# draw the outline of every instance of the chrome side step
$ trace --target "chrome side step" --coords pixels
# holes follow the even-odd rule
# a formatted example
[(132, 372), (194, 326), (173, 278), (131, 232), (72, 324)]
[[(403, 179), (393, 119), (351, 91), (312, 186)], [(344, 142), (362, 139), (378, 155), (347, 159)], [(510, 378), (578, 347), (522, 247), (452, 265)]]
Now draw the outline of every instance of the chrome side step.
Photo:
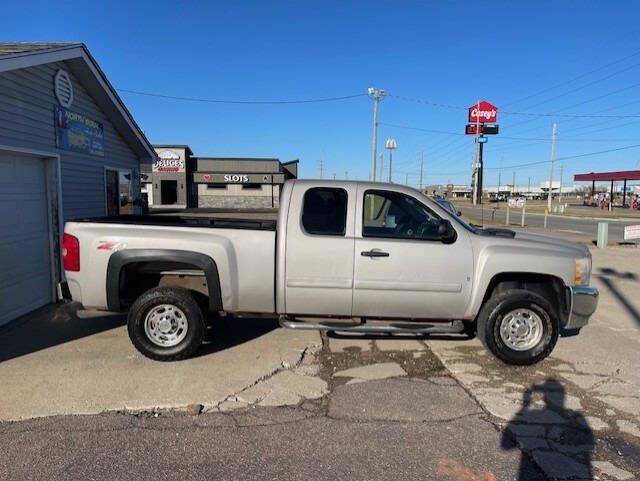
[(458, 320), (448, 323), (434, 323), (430, 324), (424, 323), (392, 323), (381, 325), (375, 325), (344, 322), (326, 322), (316, 323), (292, 320), (286, 317), (280, 316), (279, 323), (281, 327), (290, 329), (330, 331), (351, 332), (375, 334), (394, 333), (440, 334), (449, 334), (462, 333), (464, 329), (464, 323)]

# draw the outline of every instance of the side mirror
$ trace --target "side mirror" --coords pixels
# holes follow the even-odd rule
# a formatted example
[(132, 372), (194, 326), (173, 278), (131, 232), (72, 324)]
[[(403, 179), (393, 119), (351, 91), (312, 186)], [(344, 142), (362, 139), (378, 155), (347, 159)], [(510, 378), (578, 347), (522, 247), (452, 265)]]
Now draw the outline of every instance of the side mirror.
[(438, 227), (438, 235), (443, 243), (451, 243), (455, 241), (456, 237), (456, 231), (448, 220), (442, 219)]

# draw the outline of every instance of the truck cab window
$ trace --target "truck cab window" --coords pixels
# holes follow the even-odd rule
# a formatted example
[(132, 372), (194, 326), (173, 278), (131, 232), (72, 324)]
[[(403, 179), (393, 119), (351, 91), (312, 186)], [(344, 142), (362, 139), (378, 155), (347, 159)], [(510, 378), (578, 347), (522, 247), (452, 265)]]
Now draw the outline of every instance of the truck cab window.
[(323, 235), (344, 236), (345, 232), (347, 211), (347, 194), (346, 190), (339, 188), (311, 188), (305, 192), (303, 203), (302, 218), (302, 225), (305, 231), (310, 234)]
[(378, 237), (408, 239), (439, 240), (438, 229), (441, 219), (432, 211), (415, 199), (407, 195), (390, 191), (367, 191), (364, 196), (363, 219), (363, 225), (362, 229), (363, 237)]

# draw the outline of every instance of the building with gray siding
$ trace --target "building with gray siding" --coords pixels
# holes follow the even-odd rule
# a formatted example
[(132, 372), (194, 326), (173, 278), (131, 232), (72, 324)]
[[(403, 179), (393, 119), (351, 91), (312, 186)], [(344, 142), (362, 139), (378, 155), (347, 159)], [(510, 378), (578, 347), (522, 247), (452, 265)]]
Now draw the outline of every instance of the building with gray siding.
[(72, 218), (137, 213), (140, 209), (140, 165), (150, 163), (155, 156), (153, 148), (84, 44), (20, 43), (0, 43), (0, 325), (57, 298), (56, 286), (64, 274), (59, 261), (63, 222)]
[(298, 159), (284, 163), (275, 158), (238, 158), (194, 156), (190, 148), (185, 145), (166, 145), (154, 145), (158, 157), (153, 165), (143, 165), (143, 191), (149, 199), (149, 204), (153, 209), (172, 208), (206, 208), (233, 209), (242, 208), (251, 209), (278, 208), (282, 184), (288, 179), (297, 178)]

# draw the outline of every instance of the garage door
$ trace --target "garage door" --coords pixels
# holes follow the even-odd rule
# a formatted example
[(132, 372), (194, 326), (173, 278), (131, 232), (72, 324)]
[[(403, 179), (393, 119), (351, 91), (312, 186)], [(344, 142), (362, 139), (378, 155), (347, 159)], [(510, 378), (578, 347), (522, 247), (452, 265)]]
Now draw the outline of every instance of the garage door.
[(41, 159), (12, 154), (0, 153), (0, 325), (52, 301), (48, 209), (45, 179), (45, 162)]

